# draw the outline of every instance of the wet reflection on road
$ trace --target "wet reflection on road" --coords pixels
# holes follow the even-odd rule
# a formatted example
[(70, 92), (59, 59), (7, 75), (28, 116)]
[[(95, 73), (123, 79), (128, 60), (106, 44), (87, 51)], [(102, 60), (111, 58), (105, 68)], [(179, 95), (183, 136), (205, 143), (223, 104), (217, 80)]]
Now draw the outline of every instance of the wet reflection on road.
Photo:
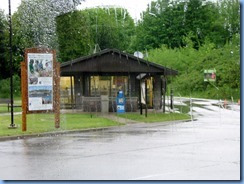
[(143, 123), (133, 124), (129, 124), (125, 126), (115, 127), (106, 130), (58, 135), (53, 136), (30, 138), (0, 142), (0, 178), (7, 180), (118, 180), (227, 180), (236, 180), (240, 179), (240, 111), (237, 106), (232, 106), (236, 110), (224, 109), (219, 107), (208, 101), (201, 101), (198, 106), (193, 106), (193, 115), (196, 121), (181, 122), (153, 123), (149, 124)]

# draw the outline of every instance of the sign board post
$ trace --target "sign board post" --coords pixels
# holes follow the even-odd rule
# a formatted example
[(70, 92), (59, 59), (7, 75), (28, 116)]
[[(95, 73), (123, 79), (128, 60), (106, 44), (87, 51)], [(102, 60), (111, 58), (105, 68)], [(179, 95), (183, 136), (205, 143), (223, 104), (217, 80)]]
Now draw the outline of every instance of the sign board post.
[(27, 83), (27, 79), (26, 62), (21, 62), (21, 83), (22, 99), (22, 131), (26, 131), (27, 130), (26, 126), (26, 122), (27, 106), (27, 89), (26, 85)]
[(60, 105), (59, 100), (60, 96), (59, 91), (60, 93), (60, 65), (56, 61), (56, 53), (54, 50), (43, 48), (31, 48), (25, 50), (25, 61), (21, 63), (21, 76), (22, 98), (22, 111), (23, 109), (22, 118), (22, 131), (26, 131), (27, 128), (26, 123), (26, 114), (35, 113), (55, 113), (55, 127), (59, 129), (60, 119)]
[(54, 103), (55, 101), (54, 106), (55, 122), (55, 128), (60, 128), (60, 64), (59, 62), (55, 62), (54, 65), (55, 70), (54, 81), (55, 82), (54, 85), (54, 98), (55, 96)]

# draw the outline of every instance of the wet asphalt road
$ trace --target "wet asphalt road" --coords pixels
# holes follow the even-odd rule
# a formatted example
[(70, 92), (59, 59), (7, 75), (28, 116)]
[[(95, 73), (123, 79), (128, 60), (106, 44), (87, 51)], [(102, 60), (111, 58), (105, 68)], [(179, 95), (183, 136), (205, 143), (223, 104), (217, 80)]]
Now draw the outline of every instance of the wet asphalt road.
[(88, 132), (42, 137), (5, 141), (0, 142), (0, 178), (4, 180), (240, 180), (240, 107), (234, 106), (228, 110), (211, 105), (212, 102), (201, 101), (197, 102), (205, 107), (193, 107), (193, 115), (198, 121), (144, 124), (145, 123), (131, 124), (121, 127), (116, 127), (101, 131)]

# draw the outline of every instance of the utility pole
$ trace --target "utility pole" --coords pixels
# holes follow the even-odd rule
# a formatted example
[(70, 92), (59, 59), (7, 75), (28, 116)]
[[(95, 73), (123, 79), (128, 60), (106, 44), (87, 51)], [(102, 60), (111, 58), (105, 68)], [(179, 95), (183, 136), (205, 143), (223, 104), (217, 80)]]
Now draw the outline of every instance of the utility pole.
[(11, 11), (11, 0), (9, 0), (9, 45), (10, 57), (9, 55), (10, 59), (10, 94), (11, 98), (10, 96), (11, 110), (11, 123), (9, 127), (10, 128), (16, 128), (15, 124), (14, 123), (13, 106), (13, 73), (12, 66), (13, 68), (12, 57), (12, 28)]

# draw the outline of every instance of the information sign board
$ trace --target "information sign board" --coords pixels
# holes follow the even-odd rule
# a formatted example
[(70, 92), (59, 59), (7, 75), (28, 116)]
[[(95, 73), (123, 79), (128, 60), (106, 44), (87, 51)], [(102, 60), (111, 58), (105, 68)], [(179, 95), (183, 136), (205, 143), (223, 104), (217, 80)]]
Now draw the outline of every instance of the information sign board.
[(28, 70), (28, 108), (29, 111), (46, 110), (53, 110), (53, 54), (51, 53), (29, 53), (27, 54)]

